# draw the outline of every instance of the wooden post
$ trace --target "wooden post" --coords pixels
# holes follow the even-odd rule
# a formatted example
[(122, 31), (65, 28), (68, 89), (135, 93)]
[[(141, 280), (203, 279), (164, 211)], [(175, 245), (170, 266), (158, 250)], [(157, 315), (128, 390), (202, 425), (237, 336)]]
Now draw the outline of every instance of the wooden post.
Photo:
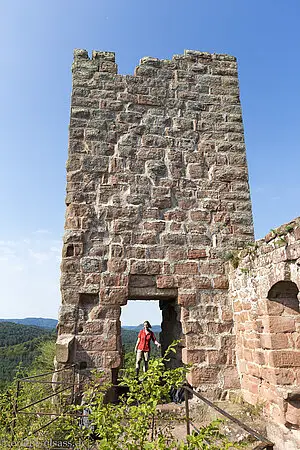
[(188, 392), (185, 388), (184, 390), (185, 402), (185, 406), (186, 424), (186, 431), (187, 435), (190, 435), (190, 427), (189, 410), (188, 396)]

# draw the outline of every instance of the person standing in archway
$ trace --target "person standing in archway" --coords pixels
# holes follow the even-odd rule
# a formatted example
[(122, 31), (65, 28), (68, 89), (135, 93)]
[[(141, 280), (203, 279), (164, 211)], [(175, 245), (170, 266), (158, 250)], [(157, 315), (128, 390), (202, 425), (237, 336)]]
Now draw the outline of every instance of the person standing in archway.
[(137, 352), (136, 359), (136, 377), (138, 377), (140, 366), (142, 358), (144, 362), (144, 372), (146, 372), (148, 368), (148, 364), (150, 356), (150, 345), (151, 339), (158, 348), (162, 345), (157, 341), (155, 336), (151, 328), (149, 321), (145, 321), (143, 324), (144, 328), (139, 332), (138, 337), (135, 348), (136, 354)]

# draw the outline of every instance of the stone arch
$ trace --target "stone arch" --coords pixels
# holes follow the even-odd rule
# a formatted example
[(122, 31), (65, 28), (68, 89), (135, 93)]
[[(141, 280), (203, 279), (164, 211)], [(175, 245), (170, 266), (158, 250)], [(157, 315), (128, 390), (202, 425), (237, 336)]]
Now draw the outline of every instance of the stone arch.
[(283, 393), (283, 399), (285, 400), (282, 405), (285, 418), (285, 425), (298, 428), (300, 424), (300, 391), (297, 385), (299, 385), (300, 369), (300, 354), (299, 350), (300, 342), (300, 335), (298, 325), (300, 322), (300, 308), (298, 296), (299, 290), (296, 284), (291, 281), (279, 281), (270, 288), (266, 301), (266, 308), (268, 316), (267, 326), (265, 330), (267, 333), (265, 336), (267, 343), (265, 347), (269, 348), (270, 357), (269, 358), (270, 366), (273, 367), (274, 381)]
[(300, 311), (299, 306), (299, 301), (298, 296), (299, 290), (295, 282), (289, 281), (277, 281), (271, 288), (268, 293), (267, 298), (268, 305), (272, 312), (272, 305), (274, 305), (274, 301), (278, 305), (276, 313), (280, 311), (285, 315), (289, 315), (290, 311), (287, 309), (291, 309), (299, 313)]
[[(279, 368), (284, 370), (295, 366), (294, 355), (290, 352), (294, 352), (297, 348), (297, 337), (296, 326), (299, 319), (299, 303), (298, 296), (299, 290), (295, 282), (282, 280), (275, 283), (269, 290), (265, 303), (265, 316), (263, 322), (263, 347), (270, 350), (270, 362), (273, 367)], [(280, 381), (281, 377), (280, 375), (277, 380), (278, 384), (282, 384)]]

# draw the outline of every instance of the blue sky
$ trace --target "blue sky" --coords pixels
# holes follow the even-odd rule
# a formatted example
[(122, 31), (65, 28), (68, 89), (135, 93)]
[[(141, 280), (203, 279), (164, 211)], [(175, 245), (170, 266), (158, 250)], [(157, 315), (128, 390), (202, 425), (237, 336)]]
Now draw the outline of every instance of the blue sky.
[(181, 1), (93, 0), (84, 2), (76, 0), (1, 0), (0, 5), (1, 132), (0, 197), (1, 205), (0, 242), (1, 318), (33, 316), (56, 317), (60, 301), (59, 292), (59, 262), (64, 219), (65, 171), (71, 86), (71, 68), (73, 48), (115, 51), (120, 74), (132, 73), (140, 58), (150, 56), (167, 59), (186, 49), (233, 54), (238, 58), (240, 84), (256, 237), (263, 237), (269, 230), (299, 215), (299, 141), (300, 91), (299, 82), (300, 0), (189, 0)]

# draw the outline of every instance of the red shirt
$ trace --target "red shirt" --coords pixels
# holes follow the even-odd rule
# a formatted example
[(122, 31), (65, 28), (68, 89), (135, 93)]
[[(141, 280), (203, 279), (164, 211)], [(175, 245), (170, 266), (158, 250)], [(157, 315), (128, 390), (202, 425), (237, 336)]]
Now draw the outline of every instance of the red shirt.
[(156, 340), (155, 336), (153, 332), (149, 330), (150, 331), (146, 334), (145, 330), (144, 329), (139, 332), (138, 337), (140, 340), (138, 346), (138, 350), (144, 351), (145, 352), (149, 352), (150, 350), (150, 342), (152, 339), (154, 343)]

